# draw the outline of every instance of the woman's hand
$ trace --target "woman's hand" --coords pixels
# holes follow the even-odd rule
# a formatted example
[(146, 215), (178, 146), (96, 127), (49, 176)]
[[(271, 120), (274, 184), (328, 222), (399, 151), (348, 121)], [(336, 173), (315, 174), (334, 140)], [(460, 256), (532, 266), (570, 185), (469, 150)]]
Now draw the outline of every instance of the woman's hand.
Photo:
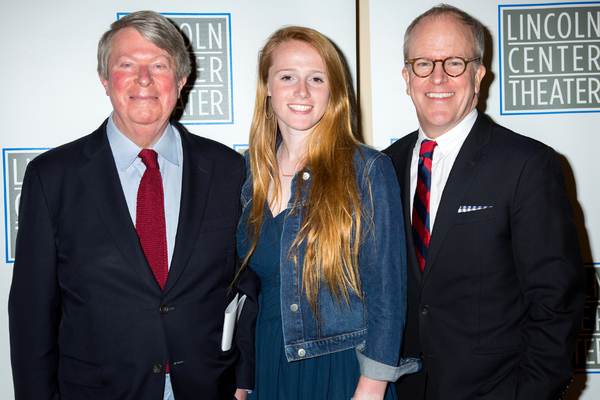
[(352, 399), (355, 400), (380, 400), (384, 399), (388, 383), (387, 381), (381, 381), (368, 378), (361, 375), (354, 395)]

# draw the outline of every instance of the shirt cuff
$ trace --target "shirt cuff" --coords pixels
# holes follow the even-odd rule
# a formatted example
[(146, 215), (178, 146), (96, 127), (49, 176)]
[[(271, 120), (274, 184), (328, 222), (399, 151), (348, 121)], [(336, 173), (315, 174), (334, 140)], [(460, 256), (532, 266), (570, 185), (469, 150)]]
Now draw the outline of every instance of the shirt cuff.
[(421, 367), (421, 363), (418, 359), (414, 358), (401, 359), (398, 367), (387, 365), (371, 359), (367, 357), (360, 351), (364, 349), (364, 345), (358, 345), (356, 349), (357, 358), (359, 363), (361, 375), (371, 379), (383, 381), (393, 382), (397, 381), (400, 376), (420, 371)]

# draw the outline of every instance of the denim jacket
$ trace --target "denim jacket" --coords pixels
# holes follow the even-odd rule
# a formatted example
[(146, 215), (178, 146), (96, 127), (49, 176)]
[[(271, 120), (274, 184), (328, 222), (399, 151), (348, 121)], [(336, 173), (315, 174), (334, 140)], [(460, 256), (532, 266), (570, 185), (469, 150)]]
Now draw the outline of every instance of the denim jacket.
[[(400, 192), (394, 168), (389, 158), (377, 150), (361, 145), (354, 155), (355, 176), (363, 206), (363, 231), (358, 260), (364, 301), (353, 292), (349, 292), (349, 305), (342, 298), (339, 303), (330, 294), (326, 285), (322, 285), (317, 299), (317, 312), (320, 318), (319, 323), (302, 288), (302, 264), (306, 246), (303, 242), (298, 249), (298, 275), (290, 250), (302, 223), (300, 204), (296, 204), (297, 210), (292, 210), (297, 188), (297, 180), (301, 178), (300, 201), (305, 202), (310, 187), (312, 176), (309, 169), (296, 173), (291, 185), (291, 196), (288, 205), (290, 212), (283, 222), (280, 259), (281, 267), (281, 310), (286, 357), (288, 361), (300, 360), (356, 347), (361, 375), (377, 380), (394, 381), (402, 375), (420, 370), (420, 362), (415, 359), (399, 359), (406, 316), (406, 260), (404, 228)], [(242, 190), (241, 200), (243, 209), (240, 224), (246, 223), (252, 202), (252, 179), (246, 153), (248, 176)]]

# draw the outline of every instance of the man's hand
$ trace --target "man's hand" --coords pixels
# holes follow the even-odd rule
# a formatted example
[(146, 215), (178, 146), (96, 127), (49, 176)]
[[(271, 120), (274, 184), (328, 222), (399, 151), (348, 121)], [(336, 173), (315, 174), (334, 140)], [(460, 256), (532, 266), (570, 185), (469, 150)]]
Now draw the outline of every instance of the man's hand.
[(237, 389), (234, 396), (234, 399), (241, 400), (247, 400), (248, 392), (245, 390), (241, 389)]

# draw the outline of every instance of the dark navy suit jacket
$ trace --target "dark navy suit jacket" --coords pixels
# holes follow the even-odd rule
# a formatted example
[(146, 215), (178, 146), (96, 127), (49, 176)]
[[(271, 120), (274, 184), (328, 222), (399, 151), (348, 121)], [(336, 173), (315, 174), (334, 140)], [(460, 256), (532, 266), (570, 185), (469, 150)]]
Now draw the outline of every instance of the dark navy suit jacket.
[[(585, 277), (571, 205), (566, 193), (564, 174), (556, 153), (548, 146), (510, 131), (489, 121), (480, 111), (478, 118), (459, 152), (443, 192), (433, 230), (424, 272), (420, 271), (412, 239), (410, 211), (410, 163), (417, 136), (415, 131), (384, 150), (394, 161), (401, 189), (408, 251), (408, 316), (401, 357), (422, 357), (422, 372), (401, 378), (398, 383), (399, 399), (499, 399), (558, 399), (572, 376), (573, 370), (572, 360), (585, 300)], [(482, 210), (458, 213), (460, 206), (489, 206)]]
[(242, 156), (223, 145), (191, 134), (172, 121), (182, 136), (183, 166), (181, 204), (174, 252), (165, 288), (161, 290), (146, 260), (129, 213), (106, 133), (106, 122), (92, 134), (42, 154), (29, 163), (23, 183), (13, 279), (9, 302), (11, 356), (16, 400), (33, 399), (89, 400), (100, 399), (162, 400), (165, 380), (164, 367), (168, 359), (174, 395), (179, 400), (232, 399), (236, 387), (251, 389), (254, 383), (254, 326), (257, 309), (258, 278), (248, 268), (238, 289), (248, 295), (235, 343), (230, 351), (223, 352), (220, 345), (224, 311), (234, 290), (230, 290), (238, 264), (235, 246), (236, 225), (240, 212), (239, 197), (245, 173)]

